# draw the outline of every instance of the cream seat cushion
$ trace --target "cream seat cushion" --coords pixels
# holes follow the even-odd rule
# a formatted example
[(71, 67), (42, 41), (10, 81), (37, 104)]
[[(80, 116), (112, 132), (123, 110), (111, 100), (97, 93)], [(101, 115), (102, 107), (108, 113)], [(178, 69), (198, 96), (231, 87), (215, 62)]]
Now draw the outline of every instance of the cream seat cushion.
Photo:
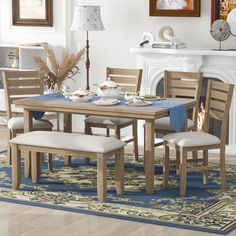
[(211, 145), (220, 144), (220, 139), (217, 137), (213, 135), (207, 133), (201, 132), (196, 132), (198, 131), (194, 132), (184, 132), (168, 134), (163, 137), (163, 140), (176, 145), (180, 147), (189, 147), (206, 146)]
[(111, 117), (95, 116), (90, 116), (85, 119), (85, 123), (96, 124), (113, 125), (123, 125), (131, 123), (134, 120), (130, 119), (123, 118)]
[(86, 135), (71, 133), (54, 132), (48, 131), (34, 131), (32, 132), (26, 133), (16, 137), (10, 141), (13, 144), (41, 147), (50, 148), (65, 150), (81, 151), (85, 152), (98, 153), (105, 153), (124, 147), (126, 143), (114, 138), (109, 138), (100, 136)]
[[(10, 119), (9, 120), (7, 125), (9, 129), (16, 130), (23, 130), (24, 128), (24, 117), (14, 117)], [(37, 120), (33, 119), (33, 129), (49, 129), (53, 128), (53, 124), (50, 122), (46, 120)]]
[[(156, 119), (155, 122), (155, 129), (164, 130), (172, 130), (170, 131), (174, 130), (173, 131), (175, 130), (171, 127), (170, 122), (170, 117), (164, 117), (162, 118)], [(189, 119), (187, 121), (187, 128), (189, 129), (193, 127), (194, 125), (194, 124), (193, 120)]]

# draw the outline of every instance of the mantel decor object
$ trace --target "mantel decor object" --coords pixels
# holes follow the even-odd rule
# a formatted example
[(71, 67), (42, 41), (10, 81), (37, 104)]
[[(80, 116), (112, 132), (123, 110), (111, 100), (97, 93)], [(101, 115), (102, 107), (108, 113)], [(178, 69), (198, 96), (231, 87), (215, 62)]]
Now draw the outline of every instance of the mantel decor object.
[(32, 1), (26, 0), (12, 0), (12, 23), (14, 26), (18, 26), (47, 27), (52, 27), (53, 25), (53, 0), (36, 0)]
[(175, 36), (174, 31), (170, 26), (163, 26), (159, 31), (159, 37), (161, 40), (162, 41), (168, 42), (171, 41), (175, 40)]
[(149, 0), (150, 8), (150, 16), (165, 16), (184, 17), (200, 17), (201, 5), (201, 0)]
[(222, 50), (222, 41), (224, 41), (228, 39), (230, 37), (231, 33), (230, 26), (226, 21), (220, 19), (218, 20), (217, 20), (212, 24), (210, 33), (215, 40), (219, 41), (220, 45), (219, 46), (219, 50)]
[(140, 47), (144, 47), (146, 45), (151, 46), (154, 42), (155, 38), (153, 34), (149, 32), (144, 32), (141, 36), (140, 43)]
[(71, 31), (86, 31), (87, 36), (86, 43), (86, 64), (85, 62), (86, 68), (87, 77), (86, 86), (86, 90), (90, 90), (89, 77), (90, 62), (89, 55), (89, 31), (100, 31), (104, 30), (104, 28), (101, 17), (100, 6), (95, 6), (91, 5), (87, 6), (86, 5), (82, 5), (80, 6), (76, 6), (74, 9), (74, 17), (73, 22), (71, 26)]

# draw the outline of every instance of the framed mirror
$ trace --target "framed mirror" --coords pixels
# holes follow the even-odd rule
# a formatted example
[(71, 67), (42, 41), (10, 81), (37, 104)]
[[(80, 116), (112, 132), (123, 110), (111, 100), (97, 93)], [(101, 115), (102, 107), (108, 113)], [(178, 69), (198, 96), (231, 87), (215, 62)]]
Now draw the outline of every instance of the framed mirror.
[(199, 17), (201, 8), (200, 7), (200, 0), (149, 0), (150, 2), (150, 16), (168, 16), (187, 17)]
[(53, 0), (12, 0), (12, 22), (14, 26), (30, 26), (49, 27), (53, 26)]

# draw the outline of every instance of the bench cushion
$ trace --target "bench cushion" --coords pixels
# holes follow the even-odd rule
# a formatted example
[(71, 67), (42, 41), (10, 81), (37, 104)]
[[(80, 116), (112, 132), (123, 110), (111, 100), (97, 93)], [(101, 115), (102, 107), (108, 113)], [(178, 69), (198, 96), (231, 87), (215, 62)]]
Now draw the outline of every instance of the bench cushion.
[(87, 123), (92, 124), (96, 124), (113, 125), (123, 125), (131, 123), (133, 121), (132, 119), (122, 118), (111, 117), (95, 116), (90, 116), (85, 119), (86, 124)]
[(213, 135), (207, 133), (201, 132), (181, 132), (179, 133), (174, 133), (166, 135), (163, 138), (163, 140), (176, 145), (180, 147), (193, 147), (204, 146), (220, 144), (220, 139), (217, 137)]
[[(10, 119), (9, 118), (8, 125), (7, 123), (9, 129), (16, 130), (23, 130), (24, 128), (24, 117), (14, 117)], [(33, 129), (51, 129), (53, 128), (53, 124), (50, 122), (46, 120), (37, 120), (33, 119)]]
[(18, 136), (10, 141), (12, 145), (15, 144), (40, 147), (51, 148), (65, 150), (69, 150), (86, 152), (97, 153), (105, 153), (124, 147), (126, 143), (114, 138), (110, 138), (99, 136), (87, 135), (71, 133), (54, 132), (48, 131), (35, 131), (27, 133)]
[[(155, 121), (155, 130), (168, 130), (173, 131), (175, 130), (171, 127), (170, 122), (170, 117), (165, 117), (157, 119)], [(194, 126), (194, 122), (190, 119), (188, 119), (187, 124), (187, 128), (189, 129), (193, 127)]]

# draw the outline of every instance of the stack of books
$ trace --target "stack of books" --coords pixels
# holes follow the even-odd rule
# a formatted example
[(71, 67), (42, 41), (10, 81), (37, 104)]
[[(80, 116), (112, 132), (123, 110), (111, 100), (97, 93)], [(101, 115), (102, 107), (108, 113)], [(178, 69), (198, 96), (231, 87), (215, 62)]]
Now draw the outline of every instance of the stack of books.
[(185, 48), (187, 47), (186, 43), (182, 42), (167, 42), (157, 41), (159, 42), (155, 42), (152, 44), (152, 48), (161, 48), (174, 49)]

